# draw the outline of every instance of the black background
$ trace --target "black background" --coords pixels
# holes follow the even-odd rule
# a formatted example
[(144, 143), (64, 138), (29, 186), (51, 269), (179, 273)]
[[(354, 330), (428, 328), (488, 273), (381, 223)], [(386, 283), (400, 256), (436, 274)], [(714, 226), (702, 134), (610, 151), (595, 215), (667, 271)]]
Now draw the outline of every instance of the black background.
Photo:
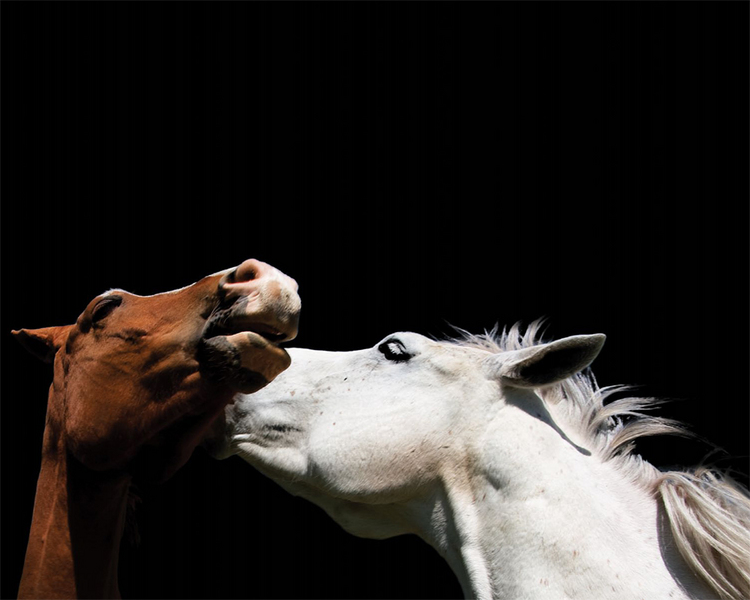
[[(692, 465), (705, 458), (748, 482), (748, 63), (746, 3), (319, 4), (2, 4), (2, 597), (15, 595), (31, 517), (51, 369), (26, 355), (9, 335), (9, 329), (72, 323), (92, 297), (113, 286), (144, 295), (174, 289), (254, 256), (297, 278), (304, 307), (298, 346), (343, 351), (370, 346), (392, 331), (407, 330), (443, 337), (454, 325), (473, 331), (547, 316), (550, 337), (603, 331), (609, 340), (593, 367), (600, 384), (641, 383), (640, 394), (676, 398), (661, 413), (684, 421), (711, 443), (671, 439), (645, 440), (638, 448), (657, 466)], [(413, 536), (373, 542), (348, 535), (313, 506), (287, 495), (236, 457), (217, 463), (200, 452), (167, 484), (142, 491), (140, 548), (123, 547), (119, 585), (125, 597), (178, 598), (263, 597), (454, 597), (461, 594), (453, 576), (435, 552)]]

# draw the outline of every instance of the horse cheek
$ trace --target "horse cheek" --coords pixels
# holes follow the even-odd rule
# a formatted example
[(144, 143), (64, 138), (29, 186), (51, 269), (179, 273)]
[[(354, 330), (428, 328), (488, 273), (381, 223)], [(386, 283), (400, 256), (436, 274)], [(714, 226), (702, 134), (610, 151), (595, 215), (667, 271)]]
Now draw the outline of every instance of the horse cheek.
[[(76, 459), (90, 469), (98, 471), (122, 467), (134, 454), (133, 448), (138, 441), (129, 429), (134, 416), (128, 412), (137, 412), (139, 407), (134, 402), (130, 402), (129, 410), (123, 410), (122, 398), (132, 399), (134, 395), (133, 390), (124, 386), (104, 385), (80, 385), (76, 379), (68, 382), (67, 397), (77, 399), (66, 406), (65, 430), (69, 450)], [(111, 377), (110, 382), (120, 380)]]
[(88, 468), (95, 471), (103, 471), (123, 467), (132, 455), (128, 450), (134, 445), (117, 431), (120, 429), (114, 421), (107, 427), (102, 427), (101, 421), (95, 426), (91, 425), (92, 421), (80, 419), (69, 419), (67, 429), (68, 450), (76, 460)]

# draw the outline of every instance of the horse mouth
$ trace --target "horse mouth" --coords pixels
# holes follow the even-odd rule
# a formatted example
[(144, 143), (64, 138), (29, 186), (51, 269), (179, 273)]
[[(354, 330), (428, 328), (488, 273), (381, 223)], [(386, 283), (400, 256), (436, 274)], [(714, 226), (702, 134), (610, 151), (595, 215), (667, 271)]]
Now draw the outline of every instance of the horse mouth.
[(208, 323), (199, 343), (197, 357), (203, 372), (213, 381), (226, 383), (237, 391), (244, 393), (252, 393), (263, 387), (289, 366), (291, 359), (279, 343), (293, 339), (297, 329), (285, 328), (284, 324), (264, 315), (241, 315), (224, 313), (215, 315)]
[(228, 319), (217, 318), (208, 324), (203, 336), (205, 340), (221, 336), (226, 337), (233, 336), (237, 334), (248, 334), (254, 337), (261, 338), (267, 342), (276, 345), (288, 340), (292, 337), (289, 333), (265, 322), (253, 319), (240, 318)]
[(248, 323), (238, 323), (231, 326), (226, 326), (218, 325), (210, 328), (204, 337), (209, 338), (219, 336), (230, 336), (245, 333), (258, 336), (275, 345), (287, 340), (290, 337), (285, 333), (274, 327), (264, 323), (254, 322)]
[(288, 335), (272, 327), (261, 324), (257, 324), (254, 328), (248, 330), (251, 332), (261, 336), (272, 343), (277, 344), (285, 341), (288, 337)]

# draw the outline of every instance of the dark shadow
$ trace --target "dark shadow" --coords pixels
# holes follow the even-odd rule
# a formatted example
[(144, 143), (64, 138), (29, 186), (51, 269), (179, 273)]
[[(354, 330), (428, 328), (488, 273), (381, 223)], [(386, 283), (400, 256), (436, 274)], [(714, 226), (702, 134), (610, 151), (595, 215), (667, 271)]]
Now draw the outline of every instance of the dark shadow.
[(547, 409), (542, 399), (535, 393), (531, 391), (517, 389), (513, 392), (505, 397), (507, 403), (517, 407), (533, 417), (548, 425), (566, 442), (583, 455), (587, 456), (591, 456), (591, 452), (588, 450), (575, 444), (556, 423)]

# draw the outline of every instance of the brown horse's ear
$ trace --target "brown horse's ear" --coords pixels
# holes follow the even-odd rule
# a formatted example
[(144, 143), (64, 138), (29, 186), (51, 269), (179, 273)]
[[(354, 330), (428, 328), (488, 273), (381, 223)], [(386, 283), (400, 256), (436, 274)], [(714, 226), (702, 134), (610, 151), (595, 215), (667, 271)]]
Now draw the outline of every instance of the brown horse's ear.
[(72, 326), (65, 326), (51, 327), (36, 329), (24, 329), (11, 331), (17, 340), (32, 354), (41, 360), (48, 363), (53, 362), (55, 354), (65, 341), (67, 334)]

